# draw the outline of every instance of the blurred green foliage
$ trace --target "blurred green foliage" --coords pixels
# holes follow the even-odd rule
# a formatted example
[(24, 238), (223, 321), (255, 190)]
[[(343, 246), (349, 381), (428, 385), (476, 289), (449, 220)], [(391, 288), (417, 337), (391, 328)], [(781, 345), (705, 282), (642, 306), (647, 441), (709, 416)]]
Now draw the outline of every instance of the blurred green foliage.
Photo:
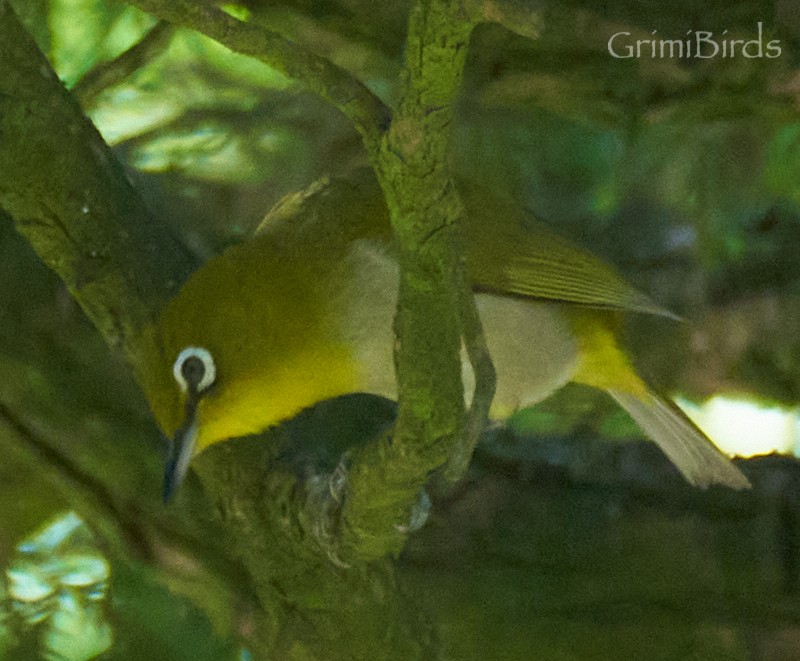
[[(517, 199), (536, 216), (616, 263), (639, 287), (696, 322), (693, 326), (632, 319), (630, 338), (645, 372), (662, 384), (702, 397), (724, 388), (794, 405), (800, 400), (800, 336), (797, 332), (800, 271), (800, 123), (797, 118), (800, 26), (792, 13), (767, 0), (730, 3), (586, 2), (570, 0), (541, 7), (539, 40), (528, 40), (494, 24), (480, 27), (473, 37), (453, 145), (453, 162), (460, 174)], [(623, 638), (638, 659), (662, 649), (662, 658), (746, 658), (744, 634), (702, 620), (704, 608), (733, 584), (750, 584), (754, 611), (777, 582), (753, 580), (743, 568), (759, 552), (736, 547), (733, 579), (694, 551), (697, 520), (658, 511), (634, 531), (613, 508), (638, 510), (638, 502), (588, 489), (567, 502), (555, 487), (527, 500), (525, 480), (496, 485), (494, 472), (459, 517), (444, 511), (404, 560), (432, 610), (444, 612), (446, 643), (452, 651), (487, 659), (503, 648), (507, 658), (530, 659), (529, 639), (538, 638), (543, 658), (613, 658)], [(83, 108), (118, 154), (149, 204), (201, 257), (248, 236), (274, 201), (321, 176), (341, 174), (366, 159), (355, 131), (336, 111), (261, 63), (233, 54), (203, 36), (179, 29), (165, 48), (138, 70), (117, 80)], [(141, 494), (142, 505), (131, 518), (151, 518), (157, 505), (158, 436), (120, 358), (106, 350), (53, 275), (44, 270), (24, 242), (0, 222), (0, 361), (2, 402), (67, 454), (77, 446), (85, 470), (114, 472), (126, 492)], [(237, 4), (237, 13), (263, 23), (341, 64), (387, 101), (394, 99), (409, 2), (383, 3), (378, 12), (372, 0), (249, 0)], [(217, 632), (185, 599), (172, 594), (145, 564), (120, 560), (110, 552), (114, 647), (104, 658), (234, 659), (234, 644), (217, 640), (246, 625), (230, 603), (218, 604), (215, 625), (228, 618), (228, 631)], [(68, 88), (142, 38), (155, 21), (138, 11), (113, 0), (12, 0)], [(615, 60), (605, 51), (609, 35), (622, 28), (645, 38), (655, 29), (667, 38), (694, 28), (747, 36), (771, 18), (765, 29), (785, 47), (777, 60)], [(12, 448), (0, 469), (0, 559), (4, 570), (12, 561), (18, 541), (69, 504), (32, 463)], [(576, 386), (510, 421), (512, 430), (522, 434), (630, 437), (636, 429), (613, 405)], [(488, 458), (522, 462), (543, 453), (558, 464), (556, 445), (529, 446), (498, 437), (482, 448)], [(580, 609), (581, 569), (599, 562), (605, 575), (587, 591), (609, 601), (608, 619), (594, 621), (594, 611)], [(697, 575), (708, 577), (708, 592), (687, 600), (677, 611), (662, 605), (676, 589), (691, 594)], [(20, 647), (0, 612), (0, 645)], [(207, 576), (191, 586), (171, 584), (176, 593), (202, 592)], [(533, 574), (538, 582), (523, 595), (519, 584)], [(714, 360), (696, 347), (723, 347)], [(737, 546), (722, 534), (714, 549)], [(769, 521), (759, 520), (759, 535), (768, 538)], [(630, 604), (649, 603), (646, 618)], [(642, 582), (623, 587), (631, 571)], [(536, 616), (535, 631), (519, 627)], [(643, 558), (639, 567), (629, 568), (629, 557)], [(677, 556), (695, 569), (670, 564)], [(4, 423), (3, 439), (16, 438)], [(484, 618), (487, 608), (502, 617)]]
[(121, 3), (114, 3), (103, 0), (65, 0), (49, 4), (48, 14), (50, 57), (54, 67), (69, 88), (93, 67), (104, 60), (114, 57), (137, 41), (143, 32), (154, 23), (153, 19)]

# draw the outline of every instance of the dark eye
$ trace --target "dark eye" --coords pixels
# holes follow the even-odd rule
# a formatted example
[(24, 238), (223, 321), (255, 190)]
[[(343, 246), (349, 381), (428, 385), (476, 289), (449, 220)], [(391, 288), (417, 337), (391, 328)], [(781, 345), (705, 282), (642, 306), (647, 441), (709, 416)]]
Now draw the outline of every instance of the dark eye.
[(206, 349), (199, 347), (187, 347), (180, 352), (173, 366), (173, 376), (183, 392), (201, 393), (208, 389), (216, 380), (216, 367), (211, 353)]

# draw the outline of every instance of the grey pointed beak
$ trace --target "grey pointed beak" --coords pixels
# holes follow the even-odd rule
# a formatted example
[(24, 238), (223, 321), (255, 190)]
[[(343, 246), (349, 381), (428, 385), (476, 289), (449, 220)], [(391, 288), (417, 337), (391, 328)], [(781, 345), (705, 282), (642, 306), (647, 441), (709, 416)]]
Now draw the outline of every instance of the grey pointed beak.
[(187, 414), (185, 422), (179, 429), (172, 440), (165, 466), (162, 497), (165, 504), (169, 502), (176, 492), (185, 477), (191, 459), (193, 455), (198, 433), (196, 418), (196, 406), (187, 406)]
[(181, 484), (186, 474), (195, 449), (198, 435), (197, 411), (201, 399), (211, 390), (216, 378), (216, 367), (211, 353), (202, 347), (190, 346), (181, 351), (173, 367), (173, 374), (178, 384), (186, 394), (184, 421), (172, 440), (165, 466), (162, 496), (164, 503), (169, 502)]

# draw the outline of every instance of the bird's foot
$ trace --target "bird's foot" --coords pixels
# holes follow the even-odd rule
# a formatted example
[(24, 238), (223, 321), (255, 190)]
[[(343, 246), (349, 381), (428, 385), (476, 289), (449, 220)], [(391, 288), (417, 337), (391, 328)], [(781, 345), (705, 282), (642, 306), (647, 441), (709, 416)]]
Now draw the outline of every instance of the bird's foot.
[[(350, 564), (341, 558), (337, 549), (337, 540), (341, 522), (341, 513), (347, 496), (348, 480), (350, 465), (350, 453), (345, 453), (335, 468), (331, 473), (314, 476), (308, 480), (308, 513), (313, 534), (331, 562), (340, 567), (349, 568)], [(422, 528), (427, 521), (431, 510), (431, 500), (425, 487), (419, 490), (416, 501), (412, 507), (407, 522), (395, 526), (396, 530), (403, 534), (410, 534)]]

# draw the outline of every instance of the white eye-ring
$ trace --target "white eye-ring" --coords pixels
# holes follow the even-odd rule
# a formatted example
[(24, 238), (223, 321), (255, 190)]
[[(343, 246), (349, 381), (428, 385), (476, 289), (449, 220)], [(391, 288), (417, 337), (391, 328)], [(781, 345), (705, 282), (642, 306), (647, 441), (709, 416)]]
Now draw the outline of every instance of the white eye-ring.
[(173, 366), (173, 376), (183, 392), (191, 391), (196, 394), (200, 394), (209, 388), (216, 381), (216, 368), (214, 360), (211, 354), (207, 349), (200, 347), (187, 347), (180, 352)]

